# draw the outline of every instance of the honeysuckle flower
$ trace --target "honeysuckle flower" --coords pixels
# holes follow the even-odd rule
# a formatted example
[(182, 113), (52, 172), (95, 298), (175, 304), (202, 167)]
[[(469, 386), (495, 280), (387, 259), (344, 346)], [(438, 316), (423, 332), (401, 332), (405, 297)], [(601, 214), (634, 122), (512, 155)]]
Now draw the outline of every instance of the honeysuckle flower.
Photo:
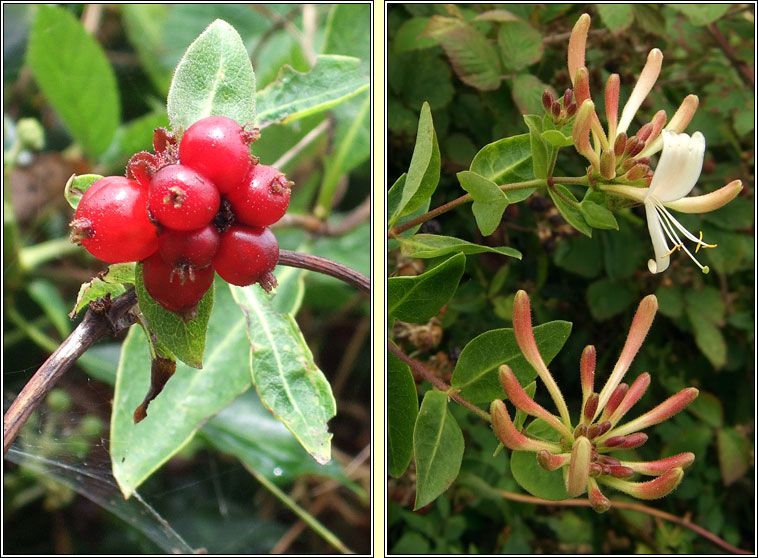
[[(635, 135), (629, 136), (627, 131), (640, 106), (652, 89), (661, 71), (663, 55), (659, 48), (649, 51), (646, 63), (631, 94), (618, 119), (620, 83), (619, 76), (614, 74), (609, 77), (605, 91), (605, 114), (608, 128), (605, 134), (591, 98), (588, 73), (585, 63), (586, 40), (591, 19), (586, 13), (577, 20), (569, 40), (568, 55), (568, 70), (575, 89), (574, 94), (579, 106), (573, 128), (573, 140), (577, 151), (589, 161), (588, 176), (592, 185), (601, 182), (597, 188), (644, 204), (648, 227), (656, 257), (647, 261), (650, 273), (660, 273), (669, 267), (671, 253), (683, 249), (705, 274), (710, 268), (701, 264), (683, 242), (681, 237), (694, 243), (696, 254), (702, 248), (716, 247), (703, 241), (702, 234), (696, 239), (667, 209), (690, 213), (712, 211), (731, 201), (741, 191), (741, 182), (737, 179), (721, 189), (704, 196), (685, 198), (694, 187), (702, 170), (705, 142), (703, 135), (696, 131), (691, 137), (683, 132), (695, 114), (699, 101), (696, 95), (688, 95), (668, 123), (665, 111), (658, 111), (649, 123), (644, 124)], [(663, 150), (655, 172), (650, 168), (650, 157)]]
[(685, 198), (694, 187), (702, 168), (705, 140), (701, 132), (695, 132), (691, 137), (685, 133), (663, 130), (663, 151), (649, 188), (638, 188), (626, 185), (605, 185), (603, 191), (612, 192), (644, 204), (648, 227), (655, 253), (655, 259), (649, 260), (648, 267), (651, 273), (659, 273), (668, 268), (671, 253), (682, 248), (705, 274), (709, 271), (707, 266), (701, 265), (694, 255), (687, 249), (679, 234), (696, 245), (695, 252), (702, 248), (710, 248), (716, 246), (704, 243), (701, 235), (698, 239), (691, 233), (669, 212), (667, 208), (685, 212), (705, 212), (720, 208), (734, 198), (742, 188), (741, 181), (735, 180), (719, 190), (706, 195), (689, 198)]
[[(619, 424), (634, 404), (638, 402), (650, 384), (650, 375), (645, 371), (630, 386), (621, 382), (650, 328), (657, 309), (657, 298), (651, 294), (641, 301), (620, 356), (603, 389), (598, 393), (594, 391), (596, 352), (593, 346), (585, 347), (580, 362), (580, 375), (582, 391), (582, 407), (575, 427), (572, 422), (562, 394), (542, 358), (534, 340), (528, 294), (523, 290), (518, 292), (514, 300), (513, 315), (514, 336), (522, 353), (541, 378), (558, 409), (559, 416), (554, 415), (533, 400), (523, 389), (508, 365), (501, 365), (499, 372), (500, 381), (511, 403), (526, 414), (540, 419), (557, 433), (557, 442), (532, 437), (515, 428), (504, 401), (494, 400), (490, 408), (495, 433), (504, 446), (516, 451), (535, 452), (538, 465), (547, 471), (563, 470), (566, 491), (569, 497), (575, 497), (587, 492), (592, 508), (604, 513), (612, 504), (599, 488), (602, 484), (641, 499), (661, 498), (673, 491), (681, 481), (684, 469), (693, 463), (695, 456), (688, 452), (649, 462), (621, 461), (608, 454), (614, 451), (639, 447), (647, 441), (647, 435), (640, 431), (665, 420), (682, 410), (698, 396), (698, 389), (686, 388), (634, 420)], [(627, 480), (637, 474), (656, 477), (640, 483)]]

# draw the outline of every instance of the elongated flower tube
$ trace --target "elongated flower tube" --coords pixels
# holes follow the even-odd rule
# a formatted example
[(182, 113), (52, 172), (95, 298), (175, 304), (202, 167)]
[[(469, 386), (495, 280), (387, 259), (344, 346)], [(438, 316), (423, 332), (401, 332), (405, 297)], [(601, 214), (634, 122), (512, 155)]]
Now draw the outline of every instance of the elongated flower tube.
[[(516, 451), (533, 452), (539, 466), (548, 471), (562, 470), (567, 497), (575, 497), (587, 492), (590, 503), (596, 512), (605, 512), (612, 504), (601, 491), (600, 485), (613, 488), (642, 499), (660, 498), (674, 490), (681, 481), (684, 469), (694, 462), (694, 453), (684, 453), (650, 462), (622, 461), (608, 454), (618, 450), (634, 449), (647, 442), (648, 436), (642, 430), (663, 421), (684, 409), (699, 394), (696, 388), (686, 388), (638, 418), (617, 426), (619, 422), (641, 398), (651, 382), (650, 374), (644, 372), (629, 386), (622, 381), (651, 326), (658, 306), (655, 295), (649, 295), (641, 301), (620, 356), (600, 394), (594, 392), (596, 349), (590, 345), (583, 350), (580, 363), (580, 376), (582, 392), (582, 407), (576, 424), (572, 423), (562, 394), (539, 353), (533, 334), (529, 298), (524, 290), (515, 295), (513, 314), (514, 334), (521, 351), (546, 385), (561, 416), (556, 416), (537, 403), (524, 390), (508, 365), (500, 366), (499, 378), (508, 397), (516, 408), (542, 421), (538, 439), (516, 429), (503, 401), (494, 400), (490, 407), (494, 432), (506, 447)], [(657, 477), (644, 483), (629, 480), (637, 474)], [(554, 435), (545, 434), (544, 425), (552, 428)]]

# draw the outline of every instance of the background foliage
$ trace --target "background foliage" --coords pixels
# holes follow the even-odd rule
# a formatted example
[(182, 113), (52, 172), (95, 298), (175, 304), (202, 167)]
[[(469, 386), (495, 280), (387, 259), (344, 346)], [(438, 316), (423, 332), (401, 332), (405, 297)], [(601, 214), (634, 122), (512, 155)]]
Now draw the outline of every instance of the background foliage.
[[(328, 83), (342, 77), (345, 91), (369, 75), (369, 6), (233, 5), (67, 5), (63, 7), (4, 5), (4, 312), (4, 395), (5, 405), (76, 324), (67, 319), (80, 284), (106, 268), (68, 240), (68, 223), (72, 214), (63, 197), (63, 186), (71, 174), (123, 175), (125, 163), (134, 152), (151, 148), (152, 129), (168, 125), (166, 99), (174, 68), (190, 43), (217, 17), (238, 30), (256, 73), (259, 115), (267, 115), (261, 139), (253, 149), (264, 164), (273, 164), (312, 131), (314, 139), (279, 165), (295, 183), (289, 214), (276, 233), (281, 248), (311, 252), (370, 274), (368, 252), (356, 249), (369, 243), (368, 214), (336, 237), (312, 234), (325, 221), (332, 227), (364, 204), (370, 193), (368, 90), (327, 111), (311, 111), (285, 123), (275, 109), (290, 101), (297, 111), (296, 87), (324, 87), (295, 72), (310, 72), (320, 54), (356, 56), (361, 64), (346, 76), (334, 56), (318, 75)], [(365, 296), (333, 279), (280, 267), (276, 271), (283, 286), (291, 286), (299, 324), (316, 361), (329, 379), (337, 402), (338, 416), (330, 422), (333, 462), (324, 468), (317, 464), (263, 406), (254, 391), (248, 390), (198, 430), (177, 456), (152, 475), (139, 492), (191, 546), (212, 552), (261, 553), (274, 549), (315, 553), (335, 550), (315, 533), (298, 522), (298, 517), (273, 494), (278, 488), (325, 523), (348, 548), (367, 552), (370, 419), (369, 307)], [(13, 553), (164, 552), (147, 538), (160, 521), (128, 511), (120, 517), (138, 528), (125, 528), (122, 522), (50, 478), (71, 465), (74, 488), (97, 500), (99, 489), (91, 483), (108, 477), (108, 422), (121, 344), (145, 342), (134, 333), (125, 341), (103, 342), (87, 353), (24, 430), (14, 449), (26, 460), (18, 466), (5, 462), (5, 551)], [(250, 348), (245, 337), (243, 316), (226, 287), (216, 291), (216, 337), (209, 337), (208, 352), (229, 371), (229, 391), (250, 386)], [(148, 379), (149, 364), (130, 361), (128, 365)], [(183, 399), (189, 414), (199, 411), (194, 393)], [(222, 347), (233, 322), (240, 326), (231, 346)], [(54, 466), (31, 469), (42, 457)], [(169, 434), (156, 430), (156, 447)], [(291, 87), (271, 86), (283, 76)]]
[[(683, 451), (694, 451), (697, 459), (674, 494), (652, 505), (691, 520), (741, 548), (751, 548), (754, 530), (754, 279), (754, 7), (750, 5), (405, 5), (388, 6), (388, 188), (410, 168), (419, 119), (424, 120), (428, 105), (439, 145), (441, 176), (429, 207), (433, 209), (464, 194), (458, 172), (468, 170), (476, 153), (487, 143), (528, 132), (522, 113), (543, 114), (540, 98), (546, 86), (558, 97), (571, 85), (566, 68), (567, 37), (580, 14), (587, 12), (594, 18), (586, 49), (592, 91), (601, 92), (609, 73), (620, 73), (622, 104), (628, 96), (650, 49), (658, 46), (664, 53), (662, 74), (631, 127), (633, 132), (662, 107), (670, 117), (686, 94), (698, 94), (701, 105), (687, 132), (702, 131), (707, 142), (704, 168), (695, 193), (709, 192), (738, 177), (745, 184), (741, 195), (725, 208), (702, 216), (677, 215), (690, 230), (699, 230), (719, 245), (701, 257), (712, 271), (706, 277), (685, 257), (675, 257), (667, 272), (651, 276), (645, 263), (653, 253), (641, 207), (616, 213), (620, 230), (594, 230), (591, 240), (565, 223), (550, 199), (538, 192), (522, 203), (510, 205), (489, 236), (480, 235), (469, 203), (422, 225), (421, 234), (453, 236), (482, 246), (515, 248), (523, 254), (522, 261), (492, 253), (467, 256), (459, 287), (442, 312), (421, 323), (395, 323), (391, 336), (407, 354), (421, 361), (448, 384), (463, 347), (477, 335), (495, 328), (509, 327), (514, 293), (523, 288), (530, 294), (535, 325), (558, 319), (573, 322), (572, 334), (550, 367), (572, 409), (581, 404), (578, 365), (582, 347), (593, 343), (598, 351), (598, 381), (604, 381), (620, 351), (637, 304), (647, 294), (656, 293), (661, 310), (628, 378), (649, 370), (654, 381), (638, 408), (647, 409), (685, 386), (697, 386), (701, 395), (684, 413), (649, 431), (650, 439), (638, 452), (640, 459), (654, 459)], [(431, 504), (413, 513), (418, 466), (389, 481), (388, 542), (391, 553), (514, 553), (713, 552), (716, 548), (690, 531), (634, 512), (616, 510), (599, 516), (589, 509), (546, 508), (504, 500), (493, 488), (521, 492), (510, 472), (508, 450), (492, 456), (498, 442), (485, 422), (453, 402), (449, 406), (462, 430), (466, 448), (457, 481)], [(407, 257), (390, 242), (390, 276), (417, 276), (440, 261)], [(555, 175), (580, 176), (584, 161), (570, 147), (559, 154)], [(414, 413), (405, 391), (394, 412)], [(431, 387), (417, 379), (420, 395)], [(390, 375), (399, 361), (390, 360)]]

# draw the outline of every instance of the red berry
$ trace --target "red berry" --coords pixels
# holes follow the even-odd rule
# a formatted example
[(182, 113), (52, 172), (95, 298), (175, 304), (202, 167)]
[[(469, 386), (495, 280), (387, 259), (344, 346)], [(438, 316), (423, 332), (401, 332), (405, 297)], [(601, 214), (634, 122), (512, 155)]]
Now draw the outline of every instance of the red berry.
[(148, 193), (148, 204), (152, 217), (165, 226), (173, 229), (186, 231), (200, 228), (210, 223), (218, 211), (220, 204), (220, 195), (214, 184), (202, 175), (186, 165), (176, 164), (163, 167), (156, 173), (151, 182)]
[(273, 233), (267, 228), (250, 227), (241, 225), (232, 225), (229, 230), (222, 234), (218, 250), (213, 260), (213, 266), (220, 277), (229, 283), (240, 286), (246, 286), (260, 281), (262, 287), (268, 291), (277, 284), (271, 272), (277, 264), (279, 257), (279, 249), (277, 241)]
[(285, 213), (288, 207), (290, 199), (290, 183), (283, 174), (273, 167), (259, 164), (253, 166), (242, 184), (227, 194), (227, 198), (232, 206), (232, 210), (237, 220), (250, 226), (266, 227), (278, 221)]
[(137, 182), (124, 177), (112, 176), (97, 180), (84, 194), (78, 205), (72, 223), (71, 240), (82, 244), (87, 251), (97, 258), (109, 263), (122, 263), (143, 260), (155, 252), (158, 246), (158, 228), (148, 219), (147, 206), (147, 190)]
[(206, 225), (205, 227), (191, 231), (182, 231), (166, 230), (159, 238), (158, 252), (166, 263), (176, 268), (182, 266), (196, 270), (210, 266), (217, 251), (220, 239), (220, 235), (213, 225)]
[(206, 176), (216, 185), (221, 193), (229, 192), (244, 180), (252, 163), (249, 145), (257, 136), (257, 132), (247, 132), (234, 120), (221, 116), (211, 116), (196, 122), (187, 129), (182, 138), (179, 147), (179, 158), (181, 163), (189, 166)]
[(142, 270), (144, 286), (152, 298), (167, 310), (189, 317), (195, 309), (197, 305), (213, 283), (214, 271), (210, 266), (203, 270), (195, 270), (189, 275), (184, 274), (165, 262), (161, 256), (157, 253), (143, 262)]

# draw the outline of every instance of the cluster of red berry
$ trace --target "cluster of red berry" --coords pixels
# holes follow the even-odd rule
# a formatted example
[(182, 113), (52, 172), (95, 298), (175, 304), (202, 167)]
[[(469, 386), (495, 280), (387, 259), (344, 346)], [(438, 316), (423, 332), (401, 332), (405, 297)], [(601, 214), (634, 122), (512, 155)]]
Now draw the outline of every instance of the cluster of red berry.
[(258, 138), (258, 130), (246, 130), (229, 117), (211, 116), (191, 125), (179, 141), (163, 128), (156, 129), (153, 138), (154, 154), (143, 152), (135, 154), (127, 164), (126, 177), (110, 176), (96, 181), (82, 196), (71, 224), (71, 237), (97, 258), (109, 263), (142, 261), (144, 285), (149, 294), (167, 310), (190, 316), (213, 282), (214, 270), (228, 283), (243, 286), (257, 282), (267, 291), (277, 284), (272, 272), (279, 258), (278, 242), (268, 227), (283, 216), (289, 204), (291, 183), (275, 168), (259, 164), (250, 153), (250, 143)]

